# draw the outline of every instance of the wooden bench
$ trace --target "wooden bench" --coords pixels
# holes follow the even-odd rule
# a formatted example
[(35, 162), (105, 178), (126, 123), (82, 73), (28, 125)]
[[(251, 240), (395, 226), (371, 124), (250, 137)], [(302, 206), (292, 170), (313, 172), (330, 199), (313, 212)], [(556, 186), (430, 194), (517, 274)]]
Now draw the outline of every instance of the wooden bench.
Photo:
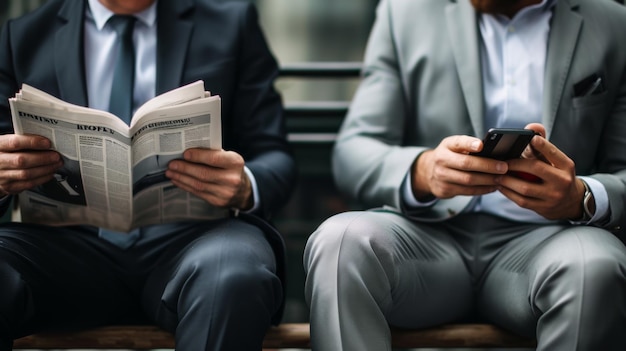
[[(172, 335), (153, 326), (113, 326), (72, 333), (57, 333), (32, 335), (16, 340), (14, 344), (14, 349), (37, 349), (41, 350), (60, 349), (128, 349), (139, 350), (162, 349), (174, 349), (175, 343)], [(458, 324), (420, 330), (410, 330), (392, 329), (392, 343), (395, 348), (422, 348), (481, 347), (518, 348), (535, 347), (534, 340), (525, 339), (488, 324)], [(308, 323), (286, 323), (269, 330), (262, 346), (266, 349), (301, 348), (310, 349), (309, 327)]]
[[(348, 101), (319, 101), (315, 102), (287, 102), (286, 107), (287, 125), (290, 143), (294, 145), (294, 154), (297, 160), (307, 160), (299, 163), (300, 173), (315, 174), (330, 178), (329, 152), (336, 135), (337, 129), (346, 113), (348, 106)], [(174, 349), (175, 343), (172, 335), (154, 326), (112, 326), (69, 333), (45, 333), (32, 335), (15, 340), (14, 349), (60, 350), (65, 349), (130, 349), (135, 350)], [(447, 348), (477, 347), (486, 348), (515, 348), (534, 347), (535, 341), (517, 336), (488, 324), (455, 324), (420, 330), (392, 329), (392, 343), (395, 348), (424, 348), (428, 347)], [(311, 63), (284, 65), (281, 69), (281, 78), (335, 78), (358, 77), (360, 70), (360, 63), (356, 62), (342, 63)], [(310, 349), (309, 325), (305, 323), (285, 323), (268, 331), (263, 346), (267, 349), (296, 348)], [(313, 218), (314, 223), (304, 225), (300, 222), (290, 228), (280, 228), (286, 231), (298, 229), (306, 232), (294, 234), (302, 236), (310, 234), (310, 225), (318, 225), (324, 218)], [(301, 255), (296, 255), (294, 265), (301, 267)], [(294, 290), (302, 289), (295, 278), (296, 286), (290, 287)]]

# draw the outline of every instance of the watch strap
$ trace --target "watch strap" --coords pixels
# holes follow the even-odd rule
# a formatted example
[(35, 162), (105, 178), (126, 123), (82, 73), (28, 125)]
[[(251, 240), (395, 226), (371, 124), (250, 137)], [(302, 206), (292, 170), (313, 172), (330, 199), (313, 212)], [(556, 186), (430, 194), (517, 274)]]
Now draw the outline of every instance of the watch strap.
[(593, 199), (593, 195), (588, 185), (585, 181), (581, 179), (582, 182), (584, 186), (584, 194), (583, 198), (582, 203), (581, 202), (583, 212), (582, 216), (583, 217), (579, 220), (583, 222), (587, 222), (589, 221), (593, 218), (594, 214), (591, 212), (590, 207), (590, 203)]

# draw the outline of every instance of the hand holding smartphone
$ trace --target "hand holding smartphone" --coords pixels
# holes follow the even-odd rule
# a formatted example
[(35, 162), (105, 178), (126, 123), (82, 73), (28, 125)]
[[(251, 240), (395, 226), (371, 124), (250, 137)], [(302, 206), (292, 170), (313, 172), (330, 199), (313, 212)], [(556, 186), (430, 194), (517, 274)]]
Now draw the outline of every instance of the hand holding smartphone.
[[(469, 154), (473, 155), (491, 158), (504, 161), (520, 157), (523, 151), (537, 133), (529, 129), (507, 128), (491, 128), (483, 140), (483, 149), (479, 152)], [(535, 182), (541, 182), (540, 178), (528, 173), (519, 171), (510, 171), (509, 174), (528, 181)]]

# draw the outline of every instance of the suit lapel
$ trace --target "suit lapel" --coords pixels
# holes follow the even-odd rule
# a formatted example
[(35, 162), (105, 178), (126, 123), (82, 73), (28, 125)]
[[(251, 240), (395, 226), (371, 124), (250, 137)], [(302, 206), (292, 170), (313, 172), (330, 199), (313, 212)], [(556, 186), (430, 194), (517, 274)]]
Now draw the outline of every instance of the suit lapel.
[(547, 136), (550, 136), (555, 120), (559, 104), (563, 95), (566, 79), (574, 62), (573, 57), (583, 20), (581, 16), (574, 11), (578, 5), (578, 0), (562, 0), (557, 2), (552, 21), (549, 37), (544, 81), (543, 106), (543, 123), (546, 128)]
[(83, 21), (86, 1), (66, 1), (59, 12), (58, 17), (62, 23), (55, 36), (54, 49), (54, 63), (57, 77), (59, 84), (59, 97), (64, 100), (77, 105), (87, 106), (87, 94), (85, 73), (84, 68)]
[(449, 4), (446, 8), (446, 18), (452, 44), (452, 48), (459, 78), (464, 95), (472, 126), (476, 136), (482, 137), (485, 133), (484, 129), (483, 112), (483, 95), (480, 56), (480, 44), (478, 34), (478, 30), (477, 17), (473, 8), (468, 0), (459, 0)]
[(189, 0), (177, 0), (175, 1), (158, 1), (157, 24), (157, 35), (159, 39), (157, 46), (157, 68), (156, 93), (157, 95), (172, 89), (181, 85), (183, 69), (193, 27), (193, 21), (185, 18), (185, 15), (193, 9), (193, 3)]

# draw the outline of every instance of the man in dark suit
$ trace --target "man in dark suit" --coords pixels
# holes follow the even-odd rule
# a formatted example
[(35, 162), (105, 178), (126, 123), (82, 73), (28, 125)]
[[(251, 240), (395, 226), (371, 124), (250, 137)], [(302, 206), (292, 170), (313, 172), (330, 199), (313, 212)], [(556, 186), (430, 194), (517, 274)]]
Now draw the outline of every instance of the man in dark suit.
[(10, 350), (13, 339), (35, 332), (57, 328), (69, 329), (111, 324), (151, 322), (174, 333), (178, 350), (259, 350), (267, 328), (279, 320), (283, 304), (284, 249), (281, 238), (265, 221), (286, 201), (295, 181), (295, 168), (286, 140), (281, 101), (273, 86), (278, 68), (258, 25), (256, 12), (249, 3), (206, 0), (51, 0), (36, 11), (9, 22), (3, 27), (0, 45), (0, 191), (4, 211), (13, 195), (49, 182), (62, 164), (59, 154), (50, 150), (50, 141), (42, 137), (14, 135), (7, 101), (24, 82), (71, 103), (108, 110), (117, 50), (117, 33), (109, 20), (114, 15), (133, 15), (135, 66), (133, 100), (135, 108), (153, 96), (202, 78), (208, 91), (222, 98), (223, 150), (187, 149), (183, 159), (171, 161), (165, 175), (177, 186), (217, 206), (232, 209), (233, 215), (223, 220), (142, 227), (135, 235), (119, 234), (116, 240), (105, 240), (96, 227), (84, 226), (54, 228), (43, 225), (4, 223), (0, 231), (0, 350)]

